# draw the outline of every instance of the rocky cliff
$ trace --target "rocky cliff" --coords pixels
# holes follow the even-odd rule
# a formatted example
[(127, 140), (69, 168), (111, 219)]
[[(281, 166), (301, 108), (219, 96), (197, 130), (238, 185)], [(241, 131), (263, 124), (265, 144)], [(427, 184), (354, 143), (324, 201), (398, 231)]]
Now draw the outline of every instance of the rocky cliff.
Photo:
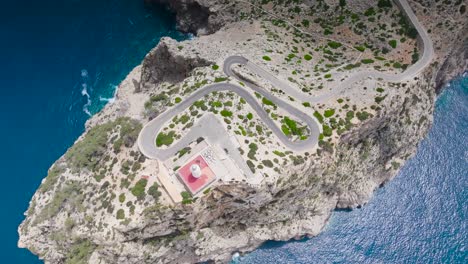
[[(135, 144), (136, 136), (144, 123), (172, 105), (171, 100), (203, 85), (202, 76), (209, 82), (221, 76), (214, 66), (222, 63), (226, 55), (241, 54), (265, 63), (265, 50), (290, 50), (296, 41), (281, 43), (268, 23), (281, 24), (278, 17), (272, 18), (270, 13), (291, 10), (292, 14), (301, 14), (313, 1), (300, 1), (299, 6), (278, 1), (252, 1), (255, 5), (263, 7), (263, 11), (243, 1), (236, 4), (229, 1), (189, 0), (163, 1), (146, 1), (165, 4), (176, 13), (180, 30), (200, 34), (198, 38), (180, 43), (166, 38), (147, 55), (141, 66), (134, 69), (120, 86), (115, 103), (107, 106), (87, 123), (86, 131), (66, 154), (52, 166), (47, 177), (32, 199), (26, 218), (19, 229), (20, 237), (19, 246), (27, 248), (49, 263), (194, 263), (202, 261), (227, 262), (235, 252), (249, 252), (268, 240), (286, 240), (319, 234), (335, 208), (355, 208), (365, 205), (375, 190), (393, 178), (405, 161), (413, 156), (420, 141), (430, 128), (437, 93), (446, 82), (467, 70), (468, 30), (462, 4), (441, 5), (426, 1), (411, 1), (410, 4), (433, 40), (436, 54), (431, 64), (412, 79), (397, 83), (385, 83), (378, 80), (366, 80), (320, 104), (316, 111), (337, 106), (336, 101), (345, 101), (353, 111), (347, 129), (336, 128), (329, 140), (321, 140), (317, 149), (300, 157), (294, 156), (277, 177), (265, 181), (258, 185), (242, 182), (220, 183), (204, 196), (187, 204), (172, 204), (163, 191), (142, 186), (149, 195), (140, 196), (138, 175), (160, 174), (160, 163), (143, 158)], [(293, 64), (264, 65), (284, 79), (305, 71), (297, 62)], [(393, 71), (398, 71), (397, 59), (410, 57), (417, 42), (401, 41), (401, 49), (387, 54), (387, 61), (392, 55)], [(319, 42), (304, 43), (315, 47), (330, 45), (329, 37), (345, 42), (351, 32), (338, 24), (332, 34), (327, 36), (323, 45)], [(388, 40), (382, 41), (358, 25), (359, 38), (367, 43), (367, 49), (373, 45), (386, 50)], [(372, 14), (376, 4), (359, 1), (346, 1), (351, 12)], [(355, 60), (355, 51), (344, 50), (344, 66)], [(291, 31), (291, 26), (284, 26), (280, 39), (297, 38)], [(379, 0), (384, 5), (382, 15), (398, 12), (395, 6)], [(376, 95), (385, 89), (385, 96), (363, 96), (372, 86), (379, 87)], [(309, 83), (306, 73), (303, 79), (290, 81), (304, 89)], [(341, 10), (333, 1), (319, 1), (332, 6), (323, 10)], [(322, 21), (310, 30), (315, 34), (323, 30)], [(312, 92), (321, 93), (326, 88), (316, 87)], [(299, 19), (305, 27), (309, 22)], [(360, 67), (367, 67), (365, 60)]]

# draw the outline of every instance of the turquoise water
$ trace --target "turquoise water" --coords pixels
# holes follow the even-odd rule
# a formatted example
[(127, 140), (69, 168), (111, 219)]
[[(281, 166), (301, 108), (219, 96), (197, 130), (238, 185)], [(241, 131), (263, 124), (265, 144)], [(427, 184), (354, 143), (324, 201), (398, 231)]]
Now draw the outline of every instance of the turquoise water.
[(395, 179), (377, 191), (370, 203), (360, 209), (349, 212), (335, 212), (324, 232), (315, 238), (286, 243), (269, 242), (254, 252), (240, 259), (239, 263), (387, 263), (468, 263), (467, 245), (468, 241), (467, 219), (468, 179), (468, 77), (453, 81), (437, 100), (434, 124), (425, 140), (421, 143), (416, 156), (405, 165)]
[(29, 201), (51, 164), (60, 157), (83, 131), (85, 122), (89, 115), (98, 111), (113, 95), (115, 88), (134, 66), (138, 65), (148, 51), (157, 44), (161, 36), (171, 36), (178, 39), (185, 38), (174, 30), (175, 18), (162, 8), (151, 10), (144, 7), (143, 0), (72, 0), (68, 1), (50, 0), (24, 0), (22, 1), (3, 1), (0, 10), (0, 85), (1, 89), (0, 104), (0, 137), (1, 141), (0, 164), (2, 178), (0, 232), (1, 263), (38, 263), (38, 259), (26, 250), (17, 248), (17, 227), (24, 218), (23, 213), (27, 209)]
[[(3, 2), (0, 11), (0, 51), (2, 62), (0, 69), (1, 91), (0, 102), (0, 135), (2, 149), (0, 160), (3, 189), (0, 195), (3, 205), (0, 218), (2, 263), (41, 263), (38, 259), (27, 251), (16, 247), (18, 237), (16, 229), (22, 220), (29, 201), (49, 167), (74, 141), (82, 132), (85, 120), (100, 109), (115, 92), (115, 87), (158, 41), (162, 35), (185, 38), (174, 30), (174, 18), (163, 9), (149, 10), (143, 6), (143, 0), (105, 0), (101, 1), (81, 0), (59, 1), (46, 0), (40, 1), (25, 0)], [(242, 259), (242, 263), (428, 263), (436, 262), (455, 263), (468, 262), (466, 250), (467, 237), (466, 222), (467, 177), (468, 78), (456, 81), (443, 93), (438, 101), (434, 127), (426, 140), (422, 142), (419, 152), (402, 170), (398, 177), (376, 193), (374, 199), (362, 209), (349, 212), (336, 212), (324, 233), (315, 238), (298, 242), (280, 243), (272, 242)]]

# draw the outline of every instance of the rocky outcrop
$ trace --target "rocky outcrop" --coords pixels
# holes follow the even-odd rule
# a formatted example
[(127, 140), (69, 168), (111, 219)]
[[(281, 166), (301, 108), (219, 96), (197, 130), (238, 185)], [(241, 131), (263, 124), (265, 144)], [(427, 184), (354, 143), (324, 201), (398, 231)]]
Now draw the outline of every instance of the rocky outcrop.
[(170, 38), (163, 38), (158, 45), (147, 54), (143, 62), (142, 68), (141, 79), (138, 91), (142, 89), (146, 89), (160, 83), (164, 82), (175, 83), (183, 81), (194, 68), (206, 66), (214, 63), (195, 55), (187, 56), (186, 53), (182, 53), (176, 44), (176, 41)]
[(192, 33), (198, 35), (210, 34), (216, 31), (224, 25), (225, 21), (212, 9), (213, 3), (209, 1), (199, 0), (184, 0), (180, 1), (166, 0), (144, 0), (148, 5), (152, 5), (156, 4), (160, 6), (165, 5), (176, 14), (177, 24), (177, 29), (186, 33)]
[(452, 79), (457, 76), (461, 75), (468, 67), (468, 25), (465, 25), (462, 29), (458, 35), (456, 39), (457, 43), (454, 45), (455, 49), (451, 50), (444, 61), (441, 65), (439, 69), (435, 79), (436, 85), (436, 89), (437, 93), (440, 93), (443, 87)]

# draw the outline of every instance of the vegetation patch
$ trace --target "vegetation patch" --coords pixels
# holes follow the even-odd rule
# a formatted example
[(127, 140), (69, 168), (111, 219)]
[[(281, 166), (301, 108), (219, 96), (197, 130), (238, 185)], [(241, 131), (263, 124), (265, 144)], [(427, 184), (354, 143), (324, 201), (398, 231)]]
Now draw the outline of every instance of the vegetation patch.
[(140, 200), (144, 198), (145, 196), (145, 188), (147, 184), (147, 180), (145, 179), (140, 179), (131, 190), (131, 193)]
[(174, 139), (175, 133), (174, 131), (171, 131), (166, 134), (167, 133), (161, 132), (159, 133), (156, 139), (156, 143), (157, 147), (160, 147), (164, 145), (169, 146), (173, 143)]

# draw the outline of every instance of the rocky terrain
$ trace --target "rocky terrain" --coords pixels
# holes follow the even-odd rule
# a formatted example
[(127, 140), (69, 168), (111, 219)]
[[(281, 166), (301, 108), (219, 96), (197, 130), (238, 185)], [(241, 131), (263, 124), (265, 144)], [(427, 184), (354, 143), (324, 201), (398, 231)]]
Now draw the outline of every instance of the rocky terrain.
[[(365, 79), (336, 94), (331, 93), (338, 82), (354, 72), (370, 69), (383, 72), (400, 73), (419, 59), (421, 44), (393, 1), (306, 1), (296, 0), (282, 1), (146, 0), (147, 4), (164, 4), (176, 13), (178, 27), (181, 31), (197, 34), (193, 39), (179, 42), (165, 37), (127, 77), (120, 85), (116, 100), (87, 122), (86, 131), (66, 153), (50, 168), (49, 173), (32, 199), (24, 221), (19, 228), (20, 237), (19, 246), (27, 248), (47, 263), (194, 263), (203, 261), (228, 262), (234, 252), (244, 253), (253, 250), (267, 240), (286, 240), (319, 234), (335, 208), (355, 208), (365, 205), (375, 190), (393, 178), (404, 163), (416, 153), (418, 143), (431, 127), (435, 98), (447, 81), (466, 71), (468, 62), (468, 25), (465, 2), (422, 0), (408, 2), (434, 42), (435, 58), (417, 77), (397, 83), (389, 83), (379, 80)], [(309, 152), (288, 154), (275, 139), (264, 139), (259, 131), (266, 131), (260, 120), (233, 116), (224, 126), (233, 135), (242, 124), (254, 124), (245, 134), (240, 127), (237, 134), (241, 142), (256, 142), (258, 154), (273, 149), (282, 154), (265, 154), (268, 159), (251, 161), (255, 170), (265, 171), (265, 179), (257, 184), (242, 181), (220, 182), (202, 197), (183, 203), (173, 203), (157, 179), (161, 163), (144, 157), (135, 143), (141, 126), (204, 85), (219, 82), (242, 83), (226, 78), (220, 68), (226, 56), (240, 54), (307, 94), (315, 96), (332, 94), (318, 103), (302, 102), (282, 93), (254, 74), (239, 66), (236, 73), (266, 88), (320, 121), (323, 130), (318, 146)], [(241, 103), (241, 98), (226, 94), (206, 99), (218, 102), (227, 110), (234, 111)], [(187, 113), (187, 124), (196, 123), (199, 115)], [(250, 144), (240, 143), (247, 159)], [(266, 104), (266, 109), (279, 116), (284, 115)], [(249, 108), (243, 108), (238, 112), (247, 115)]]

